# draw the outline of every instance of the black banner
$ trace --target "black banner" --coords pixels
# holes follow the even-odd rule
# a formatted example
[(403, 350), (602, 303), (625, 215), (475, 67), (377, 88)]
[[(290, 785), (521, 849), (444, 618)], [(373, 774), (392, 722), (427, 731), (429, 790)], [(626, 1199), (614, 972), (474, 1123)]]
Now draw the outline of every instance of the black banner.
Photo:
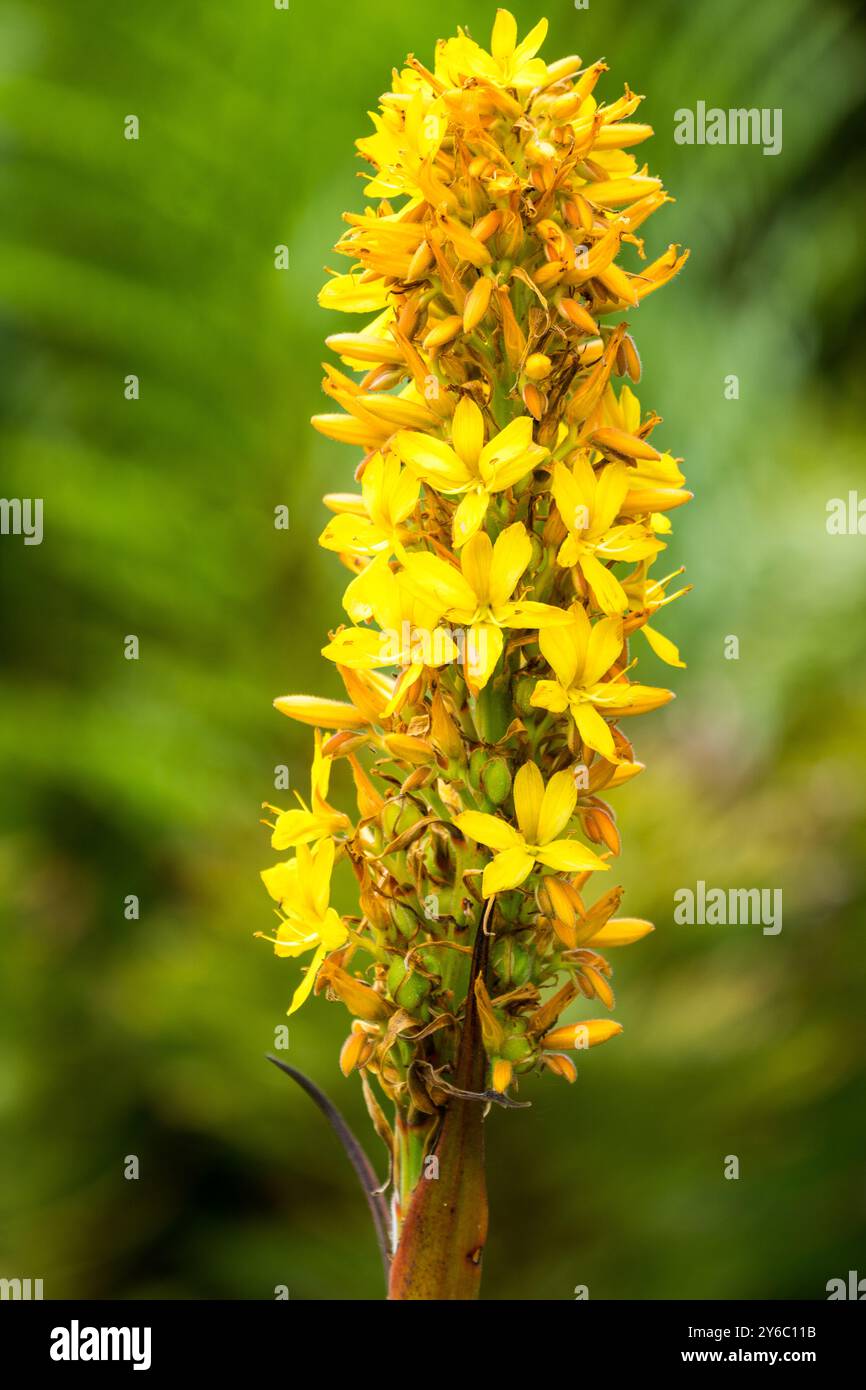
[[(284, 1302), (5, 1302), (0, 1305), (0, 1335), (4, 1368), (14, 1364), (20, 1372), (50, 1373), (52, 1379), (90, 1378), (102, 1371), (163, 1377), (177, 1372), (216, 1373), (223, 1379), (233, 1375), (304, 1376), (317, 1361), (323, 1371), (377, 1364), (385, 1375), (406, 1378), (415, 1367), (432, 1374), (436, 1362), (433, 1348), (457, 1334), (475, 1344), (479, 1360), (531, 1356), (541, 1366), (559, 1340), (572, 1350), (574, 1374), (611, 1370), (650, 1375), (679, 1367), (692, 1370), (710, 1366), (809, 1367), (825, 1380), (829, 1373), (859, 1364), (864, 1323), (858, 1302), (842, 1299), (823, 1302), (623, 1302), (579, 1301), (550, 1310), (542, 1325), (532, 1304), (526, 1302), (506, 1325), (497, 1314), (497, 1304), (471, 1312), (465, 1304), (438, 1308), (334, 1304), (317, 1317), (313, 1305)], [(376, 1348), (377, 1331), (387, 1339)]]

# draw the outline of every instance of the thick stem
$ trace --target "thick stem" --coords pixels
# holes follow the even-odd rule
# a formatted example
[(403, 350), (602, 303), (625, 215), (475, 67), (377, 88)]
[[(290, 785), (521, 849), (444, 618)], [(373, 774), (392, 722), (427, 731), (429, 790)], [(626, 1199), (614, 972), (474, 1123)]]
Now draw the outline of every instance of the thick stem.
[[(487, 1233), (488, 1213), (484, 1164), (483, 1103), (452, 1097), (447, 1107), (433, 1152), (436, 1163), (418, 1181), (405, 1218), (399, 1244), (392, 1263), (389, 1290), (390, 1300), (470, 1300), (478, 1297), (481, 1275), (481, 1260)], [(482, 926), (478, 926), (455, 1078), (456, 1089), (478, 1093), (482, 1090), (485, 1072), (485, 1057), (473, 983), (485, 970), (489, 941)]]

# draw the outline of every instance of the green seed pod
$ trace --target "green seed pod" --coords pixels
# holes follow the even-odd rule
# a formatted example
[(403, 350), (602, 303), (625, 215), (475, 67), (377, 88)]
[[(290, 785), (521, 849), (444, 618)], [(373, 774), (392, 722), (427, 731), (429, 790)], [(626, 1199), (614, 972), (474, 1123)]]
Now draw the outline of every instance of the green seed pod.
[(406, 906), (396, 901), (392, 900), (390, 904), (390, 916), (397, 931), (409, 941), (416, 935), (419, 928), (418, 917)]
[(521, 715), (526, 716), (533, 712), (535, 707), (531, 706), (530, 699), (537, 683), (534, 677), (524, 676), (518, 680), (515, 687), (514, 702), (516, 711)]
[(496, 941), (491, 954), (491, 965), (503, 987), (509, 988), (522, 986), (528, 980), (531, 969), (531, 960), (528, 952), (512, 937), (502, 937)]
[(530, 1062), (534, 1059), (535, 1047), (527, 1038), (518, 1034), (514, 1034), (505, 1040), (501, 1048), (501, 1056), (515, 1064)]
[(431, 990), (431, 982), (415, 970), (407, 969), (404, 960), (400, 957), (395, 957), (390, 964), (387, 977), (388, 992), (394, 1002), (411, 1013), (416, 1012)]
[(519, 917), (522, 905), (522, 897), (515, 893), (501, 893), (497, 899), (498, 907), (503, 919), (510, 923), (516, 923)]
[(507, 761), (502, 757), (497, 755), (488, 761), (482, 773), (481, 781), (483, 791), (494, 805), (501, 806), (506, 800), (510, 792), (512, 780), (510, 771)]
[(481, 786), (484, 769), (489, 757), (487, 750), (482, 746), (474, 748), (469, 761), (469, 781), (475, 790), (481, 790)]

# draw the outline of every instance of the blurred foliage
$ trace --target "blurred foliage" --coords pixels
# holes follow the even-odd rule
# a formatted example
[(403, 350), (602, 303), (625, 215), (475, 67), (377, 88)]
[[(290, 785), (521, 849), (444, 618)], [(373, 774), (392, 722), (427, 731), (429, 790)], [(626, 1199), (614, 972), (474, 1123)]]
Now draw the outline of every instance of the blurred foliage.
[[(0, 1274), (44, 1278), (46, 1297), (268, 1297), (283, 1283), (297, 1299), (379, 1297), (381, 1277), (365, 1208), (338, 1147), (307, 1100), (264, 1062), (297, 976), (251, 936), (270, 921), (257, 873), (271, 856), (256, 812), (283, 760), (303, 791), (310, 740), (271, 710), (271, 697), (289, 690), (339, 693), (318, 646), (339, 615), (340, 567), (316, 547), (322, 491), (349, 486), (351, 452), (313, 434), (323, 336), (335, 326), (314, 301), (344, 207), (362, 203), (353, 146), (392, 66), (465, 23), (485, 42), (495, 6), (462, 0), (422, 8), (385, 1), (292, 0), (287, 13), (262, 0), (0, 5), (2, 188), (0, 279), (0, 493), (46, 499), (44, 545), (1, 539), (0, 877), (6, 938), (0, 958)], [(688, 656), (688, 671), (670, 673), (641, 645), (641, 676), (675, 686), (679, 699), (639, 730), (646, 774), (618, 794), (627, 911), (655, 918), (657, 934), (615, 961), (623, 1039), (584, 1060), (575, 1089), (546, 1076), (524, 1084), (531, 1110), (492, 1115), (488, 1131), (493, 1226), (484, 1279), (487, 1298), (569, 1299), (579, 1283), (595, 1297), (813, 1297), (864, 1258), (863, 1090), (866, 723), (863, 694), (865, 540), (826, 534), (825, 507), (863, 479), (862, 70), (866, 43), (851, 3), (593, 0), (586, 12), (556, 0), (545, 56), (608, 57), (607, 99), (631, 83), (657, 131), (646, 156), (678, 200), (653, 221), (652, 255), (673, 239), (694, 248), (684, 275), (634, 315), (645, 371), (640, 398), (664, 414), (663, 442), (683, 457), (698, 500), (678, 516), (671, 556), (695, 587), (662, 624)], [(290, 1059), (330, 1090), (375, 1153), (356, 1080), (343, 1081), (335, 1062), (348, 1017), (318, 1000), (291, 1021)], [(784, 149), (675, 146), (673, 111), (697, 103), (784, 109)], [(673, 891), (696, 883), (783, 888), (784, 928), (674, 926)], [(740, 1181), (723, 1180), (726, 1154), (740, 1156)], [(126, 374), (140, 375), (141, 400), (124, 400)], [(288, 534), (272, 526), (278, 503), (292, 509)], [(123, 139), (125, 115), (139, 115), (141, 139)], [(290, 246), (290, 271), (274, 270), (276, 244)], [(122, 659), (128, 633), (140, 637), (140, 661)], [(723, 659), (726, 635), (740, 637), (740, 660)], [(128, 893), (141, 898), (139, 922), (122, 914)], [(141, 1161), (139, 1182), (122, 1177), (127, 1154)], [(522, 30), (544, 10), (517, 2)], [(739, 375), (740, 400), (724, 399), (727, 374)]]

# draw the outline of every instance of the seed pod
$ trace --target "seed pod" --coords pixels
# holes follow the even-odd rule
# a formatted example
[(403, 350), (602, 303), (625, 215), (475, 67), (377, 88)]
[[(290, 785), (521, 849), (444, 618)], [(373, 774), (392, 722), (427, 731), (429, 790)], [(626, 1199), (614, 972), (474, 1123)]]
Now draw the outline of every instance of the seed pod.
[(472, 752), (469, 762), (469, 781), (475, 790), (480, 791), (482, 786), (482, 777), (489, 755), (486, 749), (482, 746), (477, 746)]
[(510, 794), (512, 781), (509, 766), (506, 760), (500, 756), (496, 756), (488, 760), (483, 766), (481, 777), (481, 788), (493, 804), (497, 806), (504, 804)]
[(420, 924), (418, 917), (411, 909), (392, 898), (390, 902), (390, 915), (392, 923), (400, 934), (407, 940), (412, 940), (419, 930)]
[(423, 975), (407, 967), (402, 957), (396, 956), (392, 961), (388, 969), (387, 980), (388, 993), (397, 1005), (413, 1015), (430, 992), (431, 984)]
[(527, 982), (530, 972), (530, 957), (528, 951), (517, 943), (513, 935), (498, 938), (491, 952), (491, 966), (503, 989), (519, 987)]

